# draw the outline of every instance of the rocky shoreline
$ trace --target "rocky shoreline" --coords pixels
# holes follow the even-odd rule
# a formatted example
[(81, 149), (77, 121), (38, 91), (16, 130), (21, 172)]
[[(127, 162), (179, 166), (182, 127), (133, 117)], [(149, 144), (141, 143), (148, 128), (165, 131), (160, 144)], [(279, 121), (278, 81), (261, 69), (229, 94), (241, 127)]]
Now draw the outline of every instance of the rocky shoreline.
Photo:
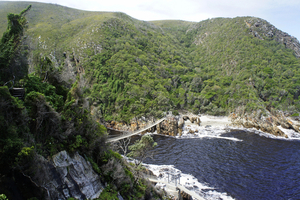
[(299, 119), (298, 117), (294, 117), (294, 118), (287, 116), (282, 112), (278, 111), (273, 111), (269, 113), (268, 112), (268, 116), (264, 116), (258, 111), (248, 115), (240, 115), (233, 113), (230, 116), (232, 123), (232, 125), (237, 126), (241, 126), (245, 128), (254, 128), (263, 132), (269, 133), (273, 135), (288, 138), (288, 134), (287, 136), (282, 129), (287, 129), (292, 130), (298, 133), (299, 133), (300, 124)]
[[(299, 134), (300, 130), (300, 121), (299, 117), (291, 117), (287, 116), (282, 112), (278, 111), (274, 111), (270, 112), (266, 117), (259, 111), (249, 114), (233, 113), (227, 117), (228, 116), (223, 116), (219, 117), (206, 115), (198, 115), (188, 114), (175, 116), (171, 115), (167, 116), (165, 120), (159, 124), (150, 128), (143, 132), (143, 134), (148, 132), (171, 136), (178, 136), (180, 137), (183, 133), (183, 126), (194, 125), (205, 127), (228, 126), (233, 127), (254, 128), (260, 131), (268, 133), (277, 136), (288, 138), (288, 136), (282, 129), (292, 130)], [(140, 129), (144, 128), (154, 123), (155, 121), (154, 119), (148, 120), (144, 118), (140, 118), (142, 119), (134, 120), (129, 124), (122, 123), (114, 121), (108, 122), (105, 124), (107, 128), (111, 130), (133, 132)], [(195, 130), (190, 129), (188, 133), (194, 134)]]

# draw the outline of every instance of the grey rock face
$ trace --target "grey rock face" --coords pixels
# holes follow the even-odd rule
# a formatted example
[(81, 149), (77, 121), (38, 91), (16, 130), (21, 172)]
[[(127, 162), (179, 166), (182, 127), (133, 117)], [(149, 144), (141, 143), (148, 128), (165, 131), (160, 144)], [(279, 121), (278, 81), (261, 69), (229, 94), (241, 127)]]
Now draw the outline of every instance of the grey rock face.
[(48, 199), (66, 199), (70, 197), (73, 197), (77, 199), (93, 199), (98, 198), (104, 188), (105, 187), (101, 184), (100, 177), (94, 172), (90, 163), (77, 153), (72, 157), (65, 151), (63, 151), (53, 156), (52, 161), (47, 160), (41, 156), (38, 157), (35, 162), (33, 171), (35, 173), (28, 175), (31, 179), (36, 185), (45, 189), (48, 195)]
[(284, 45), (285, 45), (286, 48), (291, 49), (295, 52), (295, 56), (299, 58), (300, 56), (300, 44), (298, 40), (294, 37), (293, 37), (286, 33), (278, 29), (277, 28), (266, 21), (258, 18), (252, 18), (246, 21), (245, 21), (247, 26), (250, 28), (250, 32), (254, 35), (253, 36), (258, 38), (262, 40), (268, 38), (274, 39), (276, 41)]

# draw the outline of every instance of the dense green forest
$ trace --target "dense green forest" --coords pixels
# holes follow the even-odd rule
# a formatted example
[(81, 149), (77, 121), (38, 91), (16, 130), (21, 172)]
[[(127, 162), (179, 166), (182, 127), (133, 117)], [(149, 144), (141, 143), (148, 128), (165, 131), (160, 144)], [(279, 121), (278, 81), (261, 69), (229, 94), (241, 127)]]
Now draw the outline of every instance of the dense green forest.
[[(252, 17), (220, 18), (206, 20), (198, 23), (181, 21), (160, 21), (146, 22), (137, 20), (123, 13), (85, 12), (55, 5), (49, 5), (36, 3), (28, 15), (29, 23), (26, 40), (32, 61), (29, 68), (36, 69), (42, 58), (46, 56), (51, 62), (50, 67), (40, 70), (41, 77), (53, 70), (62, 77), (66, 68), (66, 59), (70, 61), (74, 69), (84, 71), (85, 84), (80, 84), (84, 96), (95, 109), (96, 118), (108, 121), (114, 120), (128, 122), (134, 117), (160, 117), (167, 111), (172, 111), (176, 114), (182, 110), (188, 110), (195, 113), (206, 113), (214, 115), (227, 115), (241, 108), (245, 113), (260, 109), (264, 112), (268, 108), (272, 107), (292, 114), (300, 110), (298, 97), (300, 93), (299, 78), (299, 70), (300, 62), (293, 49), (289, 49), (285, 38), (292, 38), (261, 19)], [(64, 85), (68, 87), (77, 79), (73, 77), (65, 78)], [(4, 7), (12, 9), (7, 2)]]
[[(255, 110), (266, 111), (269, 107), (295, 114), (300, 111), (299, 97), (300, 93), (299, 71), (300, 63), (294, 49), (288, 48), (287, 41), (289, 37), (262, 19), (250, 17), (224, 18), (209, 19), (198, 23), (181, 21), (160, 21), (146, 22), (137, 20), (123, 13), (90, 12), (71, 9), (55, 5), (36, 3), (26, 9), (27, 3), (0, 2), (0, 15), (7, 15), (7, 21), (0, 22), (0, 29), (3, 34), (0, 47), (1, 119), (1, 156), (0, 165), (1, 173), (11, 178), (16, 171), (22, 171), (37, 154), (47, 158), (63, 150), (70, 152), (80, 151), (89, 158), (95, 169), (106, 180), (112, 180), (113, 174), (104, 175), (101, 167), (111, 158), (118, 160), (118, 155), (110, 151), (105, 143), (106, 131), (104, 127), (96, 122), (97, 120), (130, 122), (133, 118), (146, 117), (160, 118), (168, 111), (172, 111), (174, 115), (183, 110), (187, 110), (196, 113), (206, 113), (216, 115), (227, 115), (239, 109), (249, 113)], [(134, 181), (126, 183), (130, 195), (145, 193), (144, 183)], [(26, 91), (23, 101), (11, 96), (9, 90), (13, 87), (24, 87)], [(131, 172), (124, 170), (125, 176), (131, 177)], [(7, 192), (4, 186), (0, 193)], [(125, 186), (120, 183), (119, 188)], [(21, 14), (9, 14), (11, 12)]]
[[(300, 92), (300, 61), (297, 57), (297, 49), (290, 48), (290, 44), (299, 44), (299, 42), (274, 27), (264, 20), (252, 17), (223, 18), (209, 19), (198, 23), (182, 21), (156, 21), (150, 22), (140, 21), (122, 13), (94, 12), (82, 11), (51, 4), (33, 3), (28, 7), (28, 2), (0, 2), (0, 18), (5, 20), (0, 21), (0, 33), (3, 33), (0, 48), (0, 173), (0, 193), (11, 195), (8, 184), (21, 173), (29, 169), (32, 162), (37, 156), (50, 157), (63, 150), (72, 153), (78, 152), (91, 162), (95, 171), (102, 177), (102, 181), (109, 184), (103, 193), (103, 198), (116, 196), (118, 190), (127, 199), (149, 195), (155, 190), (142, 179), (136, 179), (136, 169), (122, 161), (120, 155), (110, 150), (105, 142), (106, 129), (96, 121), (122, 121), (128, 123), (134, 118), (145, 117), (161, 118), (168, 110), (176, 114), (184, 109), (196, 114), (201, 113), (216, 115), (227, 115), (239, 109), (246, 113), (250, 113), (255, 110), (261, 110), (264, 114), (270, 107), (296, 115), (300, 110), (299, 98)], [(21, 100), (10, 95), (13, 87), (25, 87), (25, 97)], [(116, 173), (121, 173), (124, 178), (116, 181)], [(32, 194), (24, 193), (25, 198), (33, 198)]]
[[(176, 26), (167, 24), (175, 22), (152, 22), (156, 24), (165, 24), (164, 33), (149, 28), (146, 32), (119, 19), (114, 19), (103, 24), (101, 30), (106, 36), (105, 40), (101, 44), (103, 48), (102, 52), (92, 56), (85, 64), (86, 76), (93, 85), (86, 92), (93, 102), (97, 102), (101, 115), (107, 120), (121, 120), (128, 121), (134, 116), (161, 116), (163, 112), (170, 111), (190, 110), (196, 114), (205, 113), (216, 115), (227, 115), (235, 111), (236, 107), (241, 107), (247, 112), (259, 109), (264, 111), (266, 107), (272, 107), (285, 111), (299, 111), (299, 68), (300, 64), (299, 59), (295, 57), (294, 52), (271, 38), (266, 37), (262, 40), (250, 34), (249, 28), (245, 28), (245, 21), (252, 18), (245, 18), (207, 20), (193, 25), (187, 23), (181, 26), (179, 21)], [(115, 28), (111, 29), (112, 23)]]
[[(159, 199), (163, 196), (137, 173), (142, 169), (123, 161), (121, 155), (111, 150), (106, 141), (106, 128), (95, 120), (84, 103), (84, 98), (78, 83), (80, 78), (68, 88), (58, 83), (57, 77), (59, 72), (53, 68), (51, 60), (47, 57), (38, 58), (35, 62), (35, 73), (28, 74), (28, 64), (19, 61), (23, 59), (23, 48), (24, 32), (26, 28), (26, 20), (25, 15), (30, 12), (31, 4), (19, 14), (8, 13), (8, 26), (1, 39), (0, 68), (1, 85), (0, 90), (0, 192), (0, 199), (45, 199), (47, 195), (46, 190), (42, 190), (43, 186), (36, 185), (34, 177), (44, 177), (40, 171), (41, 165), (37, 163), (50, 158), (59, 152), (66, 151), (72, 155), (78, 152), (90, 162), (94, 170), (100, 177), (102, 183), (107, 185), (98, 199), (117, 199), (117, 195), (121, 194), (125, 199)], [(20, 98), (11, 95), (13, 87), (23, 87), (26, 91), (24, 97)], [(22, 73), (17, 72), (21, 67)]]

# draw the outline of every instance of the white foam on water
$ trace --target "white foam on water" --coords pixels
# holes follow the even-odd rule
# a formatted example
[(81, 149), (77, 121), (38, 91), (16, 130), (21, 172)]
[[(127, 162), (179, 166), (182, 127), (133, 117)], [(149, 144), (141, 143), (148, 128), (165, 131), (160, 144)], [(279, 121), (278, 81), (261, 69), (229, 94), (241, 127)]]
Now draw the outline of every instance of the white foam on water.
[[(171, 137), (178, 139), (191, 138), (214, 138), (223, 139), (240, 142), (242, 140), (232, 137), (226, 137), (221, 135), (228, 132), (232, 130), (241, 130), (245, 131), (252, 132), (261, 136), (273, 139), (288, 140), (300, 140), (300, 133), (297, 132), (291, 129), (285, 129), (280, 126), (277, 127), (286, 134), (287, 138), (281, 136), (277, 136), (258, 130), (254, 128), (245, 128), (241, 126), (229, 126), (230, 122), (227, 117), (223, 117), (201, 116), (201, 126), (186, 121), (184, 126), (183, 131), (181, 136), (166, 136)], [(193, 175), (187, 174), (183, 174), (180, 170), (176, 169), (173, 165), (162, 165), (144, 164), (144, 166), (153, 172), (158, 178), (164, 182), (168, 181), (167, 171), (179, 172), (182, 173), (181, 174), (180, 183), (188, 189), (197, 193), (197, 194), (205, 199), (212, 200), (218, 199), (227, 200), (232, 200), (233, 198), (226, 193), (222, 193), (204, 183), (200, 183)], [(162, 183), (157, 183), (157, 186), (165, 189), (166, 185)], [(149, 134), (157, 134), (156, 130), (154, 133), (146, 133)]]
[(238, 127), (233, 128), (233, 129), (246, 131), (248, 132), (252, 132), (259, 135), (267, 138), (283, 140), (300, 140), (300, 133), (299, 133), (292, 129), (287, 129), (280, 127), (282, 126), (276, 126), (287, 135), (287, 138), (282, 136), (276, 136), (272, 134), (258, 130), (254, 128), (250, 128)]
[(297, 132), (291, 129), (287, 129), (280, 127), (282, 126), (277, 126), (280, 130), (284, 132), (288, 137), (288, 139), (300, 140), (300, 133)]
[(230, 140), (235, 141), (242, 141), (242, 140), (232, 137), (227, 137), (221, 135), (230, 131), (230, 129), (234, 129), (235, 128), (226, 125), (214, 126), (208, 126), (210, 125), (204, 126), (200, 126), (193, 124), (187, 124), (189, 125), (184, 125), (182, 134), (181, 136), (177, 136), (175, 137), (179, 139), (184, 138), (214, 138)]
[[(209, 184), (204, 183), (200, 183), (197, 178), (190, 174), (186, 174), (181, 172), (182, 171), (174, 167), (174, 165), (159, 165), (142, 163), (143, 166), (149, 170), (153, 172), (153, 173), (161, 183), (158, 182), (155, 186), (159, 188), (168, 191), (168, 190), (165, 183), (169, 183), (173, 185), (175, 185), (175, 181), (171, 179), (171, 177), (170, 176), (168, 181), (168, 176), (167, 172), (178, 173), (180, 173), (180, 184), (189, 190), (194, 192), (201, 197), (206, 200), (216, 200), (214, 199), (223, 200), (235, 200), (225, 192), (219, 192), (214, 188), (207, 185)], [(135, 159), (129, 158), (125, 156), (121, 156), (128, 162), (135, 163)]]
[[(272, 134), (258, 130), (254, 128), (245, 128), (241, 126), (232, 126), (221, 124), (216, 126), (216, 124), (203, 126), (204, 125), (199, 126), (195, 124), (189, 123), (185, 123), (187, 124), (183, 126), (183, 131), (181, 136), (176, 136), (174, 137), (178, 139), (189, 138), (214, 138), (230, 140), (235, 141), (242, 141), (242, 140), (232, 137), (226, 137), (221, 135), (228, 132), (232, 130), (241, 130), (254, 133), (267, 138), (285, 140), (300, 140), (300, 133), (299, 133), (292, 129), (286, 129), (280, 126), (276, 126), (288, 136), (286, 137), (280, 136), (276, 136)], [(157, 132), (152, 133), (157, 135)], [(193, 133), (190, 132), (191, 129)], [(208, 123), (207, 120), (206, 123)]]
[[(212, 200), (218, 199), (223, 200), (233, 200), (233, 198), (226, 193), (224, 191), (224, 193), (216, 191), (216, 189), (209, 186), (205, 183), (200, 183), (197, 178), (190, 174), (185, 174), (183, 173), (172, 165), (161, 165), (147, 164), (143, 164), (146, 168), (152, 171), (158, 178), (158, 180), (160, 180), (163, 182), (168, 182), (168, 176), (167, 172), (173, 172), (180, 173), (181, 175), (180, 180), (180, 184), (189, 190), (194, 192), (203, 198), (203, 199)], [(165, 189), (166, 185), (167, 184), (159, 183), (155, 186)], [(169, 177), (170, 182), (174, 184), (174, 180), (173, 180)]]

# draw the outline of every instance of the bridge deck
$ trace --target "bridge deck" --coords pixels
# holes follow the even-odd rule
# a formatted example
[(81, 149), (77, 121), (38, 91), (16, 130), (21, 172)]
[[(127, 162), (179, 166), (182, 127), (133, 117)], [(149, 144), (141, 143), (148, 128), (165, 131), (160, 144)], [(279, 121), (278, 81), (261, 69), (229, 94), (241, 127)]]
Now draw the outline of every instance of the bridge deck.
[(124, 139), (128, 137), (130, 137), (134, 135), (136, 135), (143, 132), (152, 127), (155, 126), (165, 120), (167, 118), (163, 118), (150, 125), (140, 130), (138, 130), (132, 133), (124, 134), (123, 135), (111, 138), (109, 138), (107, 139), (107, 143), (110, 142), (114, 142), (119, 140)]

